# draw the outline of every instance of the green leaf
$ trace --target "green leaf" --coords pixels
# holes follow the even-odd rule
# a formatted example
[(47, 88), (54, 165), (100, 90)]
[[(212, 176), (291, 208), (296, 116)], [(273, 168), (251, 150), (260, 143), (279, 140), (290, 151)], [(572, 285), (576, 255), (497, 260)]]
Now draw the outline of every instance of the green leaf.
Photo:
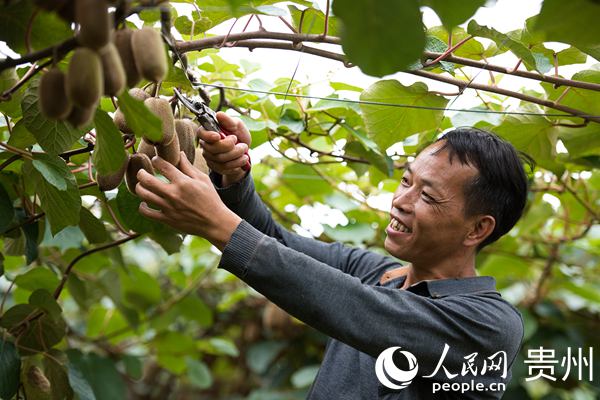
[(512, 144), (519, 150), (524, 152), (533, 158), (537, 164), (560, 175), (564, 167), (555, 161), (556, 155), (556, 144), (558, 136), (558, 128), (554, 126), (547, 120), (533, 116), (508, 116), (500, 126), (491, 128), (493, 132), (508, 140)]
[(173, 229), (168, 226), (164, 225), (157, 225), (152, 232), (149, 233), (149, 237), (161, 246), (165, 252), (170, 255), (179, 252), (183, 243), (183, 239), (182, 235)]
[(83, 375), (84, 374), (71, 364), (68, 369), (68, 376), (69, 382), (73, 391), (78, 397), (81, 400), (96, 400), (96, 397), (89, 383)]
[(61, 121), (52, 121), (45, 118), (39, 110), (37, 88), (39, 84), (39, 79), (33, 79), (30, 84), (23, 97), (21, 104), (23, 115), (23, 121), (26, 127), (33, 135), (42, 148), (47, 152), (54, 155), (58, 154), (70, 149), (73, 144), (85, 133), (72, 127), (68, 123)]
[(84, 234), (90, 244), (104, 243), (110, 239), (110, 237), (103, 222), (98, 219), (85, 207), (81, 207), (80, 212), (80, 218), (79, 227)]
[(160, 118), (155, 115), (146, 107), (142, 101), (135, 99), (125, 90), (121, 95), (118, 96), (118, 103), (121, 110), (125, 116), (128, 125), (133, 131), (137, 137), (146, 137), (154, 142), (159, 142), (162, 138), (162, 124)]
[(66, 326), (62, 318), (53, 318), (46, 313), (41, 314), (41, 316), (27, 324), (21, 325), (24, 320), (39, 312), (39, 308), (29, 304), (19, 304), (7, 310), (0, 320), (0, 326), (9, 330), (13, 329), (20, 325), (25, 328), (19, 339), (19, 344), (23, 346), (20, 349), (21, 354), (26, 355), (34, 354), (38, 352), (46, 351), (51, 348), (62, 340), (66, 333)]
[[(37, 141), (35, 138), (27, 128), (23, 119), (20, 119), (13, 127), (11, 135), (8, 141), (8, 144), (18, 148), (25, 149), (35, 144)], [(20, 108), (20, 101), (19, 103), (19, 110)]]
[(3, 233), (11, 224), (15, 216), (13, 204), (8, 194), (4, 188), (4, 187), (0, 182), (0, 233)]
[(471, 20), (468, 25), (467, 29), (468, 33), (475, 36), (482, 37), (493, 40), (500, 50), (507, 49), (509, 50), (522, 60), (525, 65), (530, 69), (543, 70), (548, 62), (550, 62), (542, 55), (534, 56), (530, 50), (522, 43), (501, 32), (489, 27), (479, 25), (476, 21)]
[(2, 337), (0, 335), (0, 398), (5, 399), (11, 399), (17, 393), (20, 380), (21, 359), (13, 343), (7, 341)]
[(581, 51), (574, 47), (569, 47), (569, 48), (562, 50), (557, 53), (558, 66), (577, 64), (584, 63), (587, 61), (587, 56)]
[(39, 266), (32, 269), (25, 273), (20, 275), (15, 278), (15, 283), (17, 286), (27, 290), (33, 291), (37, 289), (44, 289), (50, 292), (56, 288), (59, 282), (59, 281), (55, 273), (44, 267)]
[(62, 310), (60, 306), (49, 291), (45, 289), (37, 289), (29, 296), (29, 304), (33, 305), (46, 312), (52, 319), (57, 320), (61, 318)]
[(127, 160), (128, 155), (124, 149), (124, 145), (122, 136), (110, 117), (105, 111), (98, 109), (95, 114), (94, 121), (96, 128), (96, 143), (93, 154), (93, 160), (96, 170), (99, 175), (110, 175), (115, 174), (122, 169)]
[(560, 139), (562, 140), (569, 153), (569, 158), (576, 158), (591, 155), (596, 155), (600, 153), (600, 125), (592, 123), (587, 126), (580, 128), (564, 128), (560, 129), (559, 134)]
[[(7, 114), (10, 118), (15, 118), (21, 116), (20, 105), (22, 95), (22, 91), (17, 91), (12, 94), (10, 100), (0, 102), (0, 112)], [(0, 71), (0, 94), (11, 88), (18, 82), (19, 78), (14, 68), (10, 68), (2, 71)]]
[(155, 278), (138, 268), (132, 268), (128, 274), (123, 273), (121, 277), (121, 281), (124, 299), (129, 305), (134, 306), (142, 310), (144, 310), (160, 302), (161, 298), (161, 290), (159, 285)]
[(344, 226), (339, 225), (333, 228), (327, 225), (323, 225), (325, 234), (336, 241), (353, 243), (355, 245), (359, 245), (365, 242), (371, 241), (375, 238), (376, 232), (370, 224), (362, 223), (357, 223)]
[(212, 376), (210, 370), (205, 363), (200, 360), (196, 360), (190, 357), (186, 357), (185, 359), (187, 367), (187, 376), (191, 385), (200, 389), (206, 389), (212, 386), (213, 382)]
[(404, 86), (396, 80), (384, 80), (374, 83), (361, 94), (360, 99), (364, 101), (408, 106), (441, 108), (434, 110), (397, 107), (385, 105), (361, 104), (363, 114), (369, 137), (374, 140), (382, 151), (394, 144), (416, 133), (437, 128), (442, 123), (444, 108), (449, 101), (442, 96), (430, 93), (425, 83), (417, 82), (410, 86)]
[[(67, 369), (62, 363), (58, 361), (57, 354), (64, 355), (56, 351), (53, 351), (51, 356), (46, 354), (43, 359), (44, 372), (51, 384), (52, 392), (52, 400), (59, 400), (70, 399), (73, 397), (74, 393), (69, 383), (69, 379)], [(80, 396), (82, 400), (84, 399)]]
[[(571, 88), (563, 95), (567, 88), (563, 87), (555, 88), (552, 84), (546, 83), (541, 83), (547, 95), (549, 100), (555, 101), (561, 96), (560, 104), (580, 110), (590, 115), (600, 115), (600, 92), (578, 88)], [(572, 77), (573, 80), (600, 84), (600, 67), (596, 66), (576, 73)]]
[(319, 365), (312, 365), (303, 367), (297, 371), (291, 376), (291, 380), (292, 384), (295, 388), (306, 388), (310, 386), (313, 382), (317, 374), (319, 369)]
[(34, 168), (38, 171), (49, 184), (61, 191), (65, 191), (67, 188), (68, 179), (73, 175), (63, 159), (59, 157), (44, 153), (34, 153), (32, 164)]
[[(481, 57), (484, 52), (484, 48), (481, 43), (473, 38), (471, 38), (453, 52), (454, 55), (461, 57), (476, 59), (481, 59)], [(448, 43), (449, 35), (447, 30), (442, 26), (436, 26), (428, 29), (427, 33), (438, 38), (444, 43)], [(462, 27), (455, 27), (452, 32), (452, 42), (455, 44), (467, 38), (469, 35)]]
[[(325, 14), (321, 11), (311, 7), (303, 10), (300, 9), (294, 5), (288, 5), (289, 10), (292, 18), (293, 25), (299, 32), (307, 34), (323, 34), (325, 25)], [(328, 22), (328, 35), (335, 36), (339, 36), (339, 30), (337, 18), (330, 15)], [(302, 26), (300, 28), (300, 22), (302, 22)]]
[(356, 86), (343, 82), (329, 82), (330, 86), (335, 90), (338, 91), (345, 90), (350, 91), (361, 92), (365, 89), (360, 87)]
[(62, 19), (55, 13), (39, 10), (32, 22), (29, 34), (27, 33), (29, 22), (34, 11), (34, 7), (31, 1), (15, 1), (4, 5), (0, 14), (0, 26), (4, 27), (0, 32), (0, 41), (5, 41), (10, 48), (14, 51), (23, 54), (28, 52), (25, 45), (25, 38), (29, 36), (29, 41), (31, 45), (31, 51), (40, 50), (46, 47), (59, 43), (63, 40), (73, 36), (73, 32), (70, 28), (68, 23)]
[(579, 48), (584, 47), (597, 45), (600, 34), (600, 26), (597, 22), (597, 18), (600, 13), (600, 5), (597, 1), (589, 0), (572, 0), (568, 1), (558, 0), (544, 0), (540, 13), (536, 20), (534, 27), (535, 30), (544, 34), (546, 41), (556, 41), (571, 44)]
[[(111, 359), (102, 357), (94, 353), (84, 354), (77, 350), (69, 350), (67, 352), (70, 362), (74, 369), (78, 370), (85, 381), (87, 381), (93, 390), (93, 394), (97, 400), (117, 400), (126, 398), (126, 388), (124, 382)], [(75, 392), (79, 394), (74, 388)]]
[(117, 208), (122, 220), (127, 228), (139, 233), (147, 233), (151, 231), (156, 227), (157, 223), (142, 216), (139, 212), (139, 206), (141, 202), (140, 198), (130, 193), (125, 184), (121, 184), (118, 189), (116, 200)]
[(333, 11), (338, 18), (343, 21), (342, 38), (342, 44), (344, 52), (348, 57), (349, 61), (359, 66), (364, 73), (375, 76), (382, 76), (400, 71), (419, 59), (425, 45), (425, 36), (422, 25), (418, 0), (385, 0), (377, 2), (376, 6), (370, 0), (338, 0), (333, 3)]
[(286, 167), (283, 172), (282, 178), (283, 182), (299, 196), (301, 197), (325, 194), (331, 192), (332, 190), (331, 186), (326, 182), (308, 165), (298, 164), (293, 164)]
[(240, 354), (236, 346), (231, 340), (217, 337), (213, 337), (206, 341), (202, 341), (198, 343), (198, 348), (212, 354), (219, 355), (228, 355), (234, 357), (236, 357)]
[(437, 0), (422, 0), (423, 5), (428, 6), (434, 10), (448, 31), (452, 31), (453, 28), (459, 25), (475, 14), (476, 10), (485, 4), (486, 0), (463, 0), (459, 1)]
[(280, 353), (286, 346), (286, 344), (282, 342), (270, 341), (262, 341), (251, 346), (248, 350), (246, 362), (250, 370), (255, 373), (261, 375), (267, 372), (268, 368), (274, 361)]
[(75, 178), (70, 172), (66, 179), (67, 186), (66, 190), (59, 190), (55, 187), (47, 182), (43, 175), (33, 167), (32, 163), (29, 161), (23, 164), (24, 175), (30, 178), (34, 184), (41, 201), (41, 207), (45, 212), (50, 225), (53, 236), (67, 226), (76, 225), (79, 223), (79, 219), (81, 204), (81, 199)]
[(176, 308), (179, 314), (190, 320), (193, 320), (199, 323), (201, 327), (208, 328), (213, 324), (213, 311), (195, 294), (190, 294), (177, 304)]

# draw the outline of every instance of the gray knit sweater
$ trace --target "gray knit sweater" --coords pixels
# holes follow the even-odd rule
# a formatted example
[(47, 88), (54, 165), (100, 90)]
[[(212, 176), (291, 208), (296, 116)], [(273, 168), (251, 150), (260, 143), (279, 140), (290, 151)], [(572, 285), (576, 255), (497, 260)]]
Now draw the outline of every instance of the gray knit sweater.
[[(224, 188), (220, 187), (220, 175), (212, 173), (211, 177), (224, 203), (243, 219), (223, 251), (220, 267), (230, 271), (290, 314), (330, 336), (323, 362), (308, 397), (312, 400), (357, 399), (500, 399), (504, 391), (495, 384), (509, 382), (510, 368), (522, 342), (523, 326), (520, 313), (500, 296), (491, 277), (422, 281), (405, 290), (400, 290), (405, 277), (394, 278), (382, 285), (379, 280), (385, 272), (400, 266), (396, 259), (365, 250), (303, 237), (288, 231), (274, 221), (268, 209), (256, 194), (251, 176), (247, 175), (240, 183)], [(382, 351), (393, 346), (398, 346), (414, 355), (418, 362), (418, 374), (405, 389), (389, 389), (379, 381), (375, 371), (375, 361)], [(402, 357), (395, 351), (394, 365), (402, 369)]]

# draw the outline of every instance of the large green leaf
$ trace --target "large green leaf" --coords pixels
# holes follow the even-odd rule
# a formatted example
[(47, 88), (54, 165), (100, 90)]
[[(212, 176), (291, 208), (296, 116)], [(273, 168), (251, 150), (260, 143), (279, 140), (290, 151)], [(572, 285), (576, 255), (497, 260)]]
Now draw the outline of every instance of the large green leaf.
[[(325, 25), (325, 14), (321, 11), (311, 7), (303, 10), (300, 9), (294, 5), (290, 5), (288, 6), (294, 26), (300, 33), (317, 34), (323, 34)], [(337, 18), (330, 15), (328, 22), (328, 35), (335, 36), (339, 36), (339, 30)], [(302, 22), (302, 27), (300, 27), (300, 22)]]
[(550, 61), (543, 54), (535, 53), (535, 54), (522, 43), (514, 38), (489, 27), (479, 25), (476, 21), (471, 20), (468, 25), (467, 30), (469, 34), (476, 36), (490, 39), (494, 41), (500, 50), (507, 49), (516, 55), (530, 69), (535, 69), (539, 71), (547, 71)]
[(197, 360), (190, 357), (186, 357), (187, 371), (187, 375), (190, 383), (194, 386), (200, 389), (204, 389), (208, 388), (212, 385), (213, 381), (212, 376), (210, 370), (206, 364), (200, 360)]
[[(126, 398), (126, 390), (124, 382), (111, 359), (102, 357), (94, 353), (84, 354), (77, 350), (69, 350), (67, 353), (73, 369), (78, 370), (85, 381), (87, 381), (92, 389), (96, 400), (120, 400)], [(78, 390), (75, 390), (78, 395)]]
[(35, 186), (36, 192), (40, 197), (41, 208), (43, 209), (50, 223), (51, 229), (51, 233), (54, 235), (67, 226), (79, 224), (81, 203), (81, 199), (75, 178), (72, 174), (64, 178), (67, 184), (66, 190), (59, 190), (48, 182), (41, 173), (34, 168), (31, 162), (26, 162), (23, 166), (24, 174), (32, 180)]
[(562, 171), (565, 167), (555, 161), (556, 155), (556, 145), (559, 129), (545, 119), (534, 116), (508, 116), (500, 126), (492, 128), (494, 132), (503, 137), (513, 144), (517, 149), (524, 152), (533, 158), (537, 164), (558, 174)]
[[(58, 44), (61, 41), (73, 35), (68, 23), (61, 19), (57, 14), (40, 10), (35, 18), (31, 19), (34, 10), (33, 1), (29, 0), (7, 2), (11, 5), (3, 5), (0, 14), (0, 26), (4, 27), (0, 31), (0, 41), (5, 41), (10, 48), (16, 52), (25, 53), (26, 51), (25, 40), (28, 35), (32, 51), (41, 49), (49, 46)], [(27, 33), (30, 21), (32, 22), (29, 34)]]
[(7, 341), (2, 337), (0, 337), (0, 398), (5, 399), (11, 399), (17, 392), (19, 386), (19, 382), (21, 362), (20, 358), (13, 343)]
[(71, 172), (62, 158), (45, 153), (35, 153), (33, 159), (32, 164), (35, 169), (42, 175), (46, 182), (53, 186), (60, 191), (63, 191), (67, 190), (68, 183), (72, 176)]
[(123, 273), (121, 276), (121, 281), (123, 293), (123, 299), (125, 300), (126, 304), (137, 308), (143, 311), (150, 307), (155, 305), (161, 301), (161, 290), (157, 280), (147, 273), (138, 268), (131, 268), (127, 274)]
[(545, 0), (539, 15), (534, 26), (535, 30), (545, 34), (546, 41), (556, 41), (571, 44), (577, 47), (597, 46), (600, 35), (600, 26), (597, 22), (598, 15), (600, 15), (600, 3), (593, 0), (571, 0), (567, 1), (559, 0)]
[(439, 17), (445, 27), (450, 31), (455, 27), (464, 22), (476, 12), (478, 8), (483, 6), (486, 2), (485, 0), (463, 0), (459, 1), (437, 0), (421, 0), (423, 5), (431, 7)]
[(319, 195), (331, 192), (332, 190), (331, 186), (320, 177), (310, 166), (301, 164), (292, 164), (285, 168), (283, 172), (282, 179), (290, 189), (294, 191), (297, 195), (301, 197)]
[(82, 207), (80, 211), (80, 218), (79, 227), (84, 234), (87, 239), (91, 244), (102, 243), (108, 241), (110, 237), (103, 222), (97, 218), (86, 208)]
[[(360, 99), (369, 102), (385, 103), (389, 105), (369, 104), (360, 104), (369, 136), (376, 142), (380, 149), (384, 151), (392, 145), (414, 134), (438, 127), (442, 121), (444, 108), (449, 101), (442, 96), (428, 92), (428, 88), (424, 83), (418, 82), (410, 86), (404, 86), (396, 80), (381, 80), (372, 85), (361, 94)], [(419, 107), (432, 107), (437, 109), (417, 109)], [(394, 104), (417, 108), (395, 107)]]
[[(0, 111), (6, 114), (12, 118), (16, 118), (21, 115), (20, 104), (21, 99), (22, 95), (22, 91), (17, 91), (11, 95), (10, 100), (0, 102)], [(11, 88), (18, 82), (19, 78), (14, 68), (10, 68), (2, 71), (0, 71), (0, 94), (7, 90)]]
[(591, 123), (583, 128), (561, 128), (559, 132), (559, 136), (567, 149), (571, 158), (575, 158), (600, 154), (600, 125), (595, 123)]
[(65, 122), (61, 121), (52, 121), (45, 118), (39, 110), (37, 88), (39, 83), (39, 79), (34, 79), (26, 91), (21, 103), (23, 115), (23, 120), (27, 128), (37, 140), (41, 147), (47, 152), (55, 155), (70, 149), (73, 144), (83, 135), (83, 131), (75, 129)]
[(336, 0), (333, 4), (334, 13), (343, 22), (342, 33), (342, 45), (345, 53), (350, 61), (359, 66), (364, 73), (375, 76), (381, 76), (394, 73), (405, 69), (412, 63), (419, 59), (425, 45), (425, 35), (422, 25), (418, 0), (386, 0), (375, 2), (368, 0)]
[(57, 276), (47, 268), (39, 266), (32, 269), (20, 275), (15, 278), (15, 284), (19, 287), (31, 291), (38, 289), (44, 289), (48, 291), (53, 291), (59, 283)]
[(93, 160), (96, 170), (99, 175), (108, 176), (116, 173), (122, 169), (124, 164), (127, 160), (128, 155), (124, 149), (123, 139), (121, 134), (109, 116), (105, 111), (98, 109), (95, 114), (94, 121), (96, 128), (96, 142), (93, 154)]
[(119, 106), (124, 115), (128, 125), (138, 137), (146, 137), (154, 142), (159, 142), (162, 137), (162, 126), (160, 118), (155, 115), (146, 107), (142, 101), (135, 99), (125, 90), (121, 95), (118, 96)]

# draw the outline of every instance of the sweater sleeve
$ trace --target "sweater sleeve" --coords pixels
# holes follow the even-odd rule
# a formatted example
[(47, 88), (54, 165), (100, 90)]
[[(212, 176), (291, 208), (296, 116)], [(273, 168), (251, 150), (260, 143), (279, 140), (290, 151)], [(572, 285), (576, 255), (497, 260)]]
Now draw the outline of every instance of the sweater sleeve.
[(242, 221), (223, 251), (220, 267), (226, 269), (234, 274), (292, 315), (324, 333), (374, 357), (378, 356), (384, 349), (393, 346), (405, 347), (415, 354), (425, 370), (433, 371), (443, 349), (443, 344), (448, 344), (454, 350), (448, 354), (445, 365), (459, 371), (464, 361), (462, 355), (477, 351), (481, 354), (489, 354), (492, 349), (514, 355), (518, 350), (513, 339), (522, 335), (521, 319), (494, 291), (484, 298), (465, 295), (452, 296), (436, 299), (418, 295), (409, 291), (365, 284), (361, 280), (333, 268), (324, 268), (322, 262), (312, 257), (285, 246), (255, 229), (247, 221)]
[(221, 176), (213, 172), (210, 176), (222, 200), (226, 206), (259, 231), (273, 238), (283, 245), (306, 255), (318, 261), (327, 266), (333, 267), (353, 276), (360, 278), (365, 283), (376, 283), (383, 272), (389, 269), (397, 268), (400, 264), (396, 259), (379, 254), (363, 249), (347, 246), (339, 242), (327, 243), (311, 238), (304, 237), (289, 231), (273, 220), (271, 212), (256, 193), (251, 175), (247, 174), (244, 179), (237, 183), (224, 188), (221, 186)]

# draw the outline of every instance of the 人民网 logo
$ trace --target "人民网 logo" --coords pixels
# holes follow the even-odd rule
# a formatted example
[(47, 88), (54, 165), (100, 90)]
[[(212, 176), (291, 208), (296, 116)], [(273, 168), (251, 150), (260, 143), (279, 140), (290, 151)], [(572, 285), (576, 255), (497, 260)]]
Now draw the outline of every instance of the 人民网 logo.
[(375, 369), (376, 375), (381, 384), (393, 390), (398, 390), (406, 388), (416, 376), (418, 372), (418, 365), (416, 357), (412, 353), (403, 350), (398, 353), (401, 354), (405, 357), (408, 363), (408, 370), (402, 370), (395, 365), (393, 357), (395, 352), (402, 348), (399, 346), (394, 346), (383, 351), (378, 357), (375, 363)]

